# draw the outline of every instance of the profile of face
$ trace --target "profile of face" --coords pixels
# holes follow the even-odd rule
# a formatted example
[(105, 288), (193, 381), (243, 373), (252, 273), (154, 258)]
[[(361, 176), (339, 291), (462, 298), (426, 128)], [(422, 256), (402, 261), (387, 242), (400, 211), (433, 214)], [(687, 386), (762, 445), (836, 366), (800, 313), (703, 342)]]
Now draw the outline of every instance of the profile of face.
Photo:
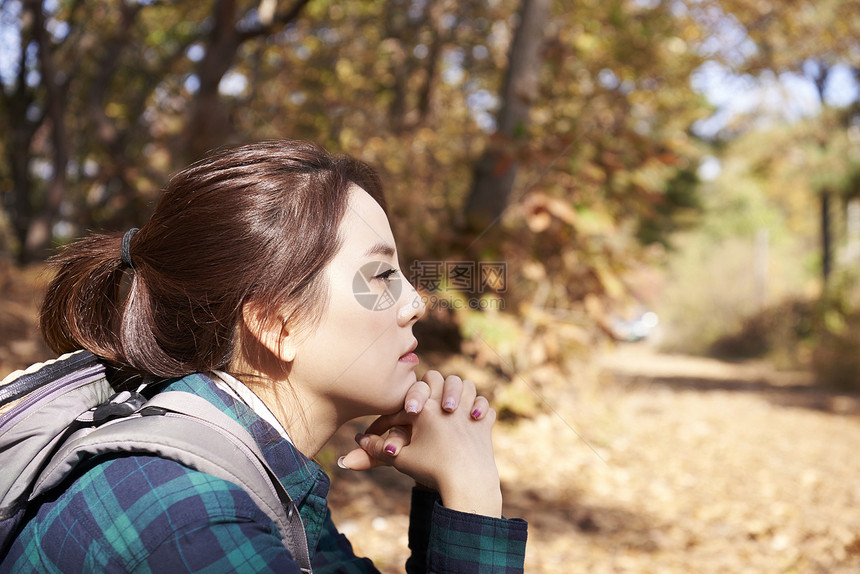
[(406, 393), (416, 380), (415, 368), (419, 360), (413, 352), (417, 344), (411, 328), (425, 313), (425, 303), (400, 272), (396, 247), (387, 216), (377, 202), (359, 186), (350, 187), (347, 208), (339, 229), (341, 248), (325, 269), (328, 298), (320, 319), (308, 333), (298, 333), (293, 346), (293, 358), (289, 377), (292, 385), (303, 392), (334, 405), (339, 418), (348, 419), (366, 415), (394, 413), (403, 408)]

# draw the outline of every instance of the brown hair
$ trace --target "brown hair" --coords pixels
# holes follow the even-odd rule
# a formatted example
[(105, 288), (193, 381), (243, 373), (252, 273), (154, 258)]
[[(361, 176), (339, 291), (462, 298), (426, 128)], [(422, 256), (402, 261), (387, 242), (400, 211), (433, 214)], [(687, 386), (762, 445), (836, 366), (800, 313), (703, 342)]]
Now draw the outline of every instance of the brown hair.
[(320, 313), (327, 294), (321, 271), (339, 250), (338, 227), (346, 209), (350, 183), (363, 187), (385, 210), (380, 181), (373, 169), (350, 157), (333, 156), (314, 144), (298, 141), (271, 141), (219, 152), (173, 176), (150, 218), (130, 240), (133, 268), (127, 296), (122, 296), (126, 266), (121, 260), (122, 233), (94, 235), (73, 243), (51, 260), (56, 272), (41, 308), (40, 328), (48, 345), (58, 353), (84, 348), (125, 369), (142, 374), (171, 377), (228, 366), (237, 353), (237, 333), (244, 303), (257, 303), (270, 314), (287, 312), (287, 322), (311, 319)]

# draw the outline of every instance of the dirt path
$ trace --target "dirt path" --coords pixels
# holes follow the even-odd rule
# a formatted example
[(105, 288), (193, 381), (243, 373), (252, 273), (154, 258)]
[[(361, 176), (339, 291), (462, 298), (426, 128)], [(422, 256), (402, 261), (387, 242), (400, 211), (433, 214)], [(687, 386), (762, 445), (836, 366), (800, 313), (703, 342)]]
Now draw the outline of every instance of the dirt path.
[[(606, 355), (594, 372), (575, 382), (544, 397), (556, 412), (497, 428), (496, 443), (505, 490), (506, 515), (527, 517), (531, 525), (526, 572), (565, 573), (843, 573), (860, 571), (860, 399), (853, 396), (828, 394), (812, 389), (802, 375), (775, 374), (764, 365), (735, 365), (711, 360), (657, 355), (644, 347), (628, 346)], [(383, 471), (372, 481), (355, 482), (345, 474), (335, 476), (336, 517), (341, 519), (357, 547), (394, 573), (405, 558), (405, 484)]]

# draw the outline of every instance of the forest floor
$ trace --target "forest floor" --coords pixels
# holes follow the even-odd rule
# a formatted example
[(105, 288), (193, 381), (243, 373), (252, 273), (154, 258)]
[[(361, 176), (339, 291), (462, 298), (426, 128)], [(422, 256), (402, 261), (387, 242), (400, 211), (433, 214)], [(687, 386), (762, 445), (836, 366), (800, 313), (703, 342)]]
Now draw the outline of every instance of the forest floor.
[[(544, 411), (532, 417), (498, 423), (494, 437), (503, 486), (506, 516), (528, 519), (527, 573), (798, 573), (844, 573), (860, 571), (860, 397), (813, 388), (806, 374), (777, 372), (764, 363), (728, 363), (710, 359), (664, 355), (641, 343), (606, 350), (564, 387), (540, 390)], [(362, 420), (339, 433), (319, 458), (333, 477), (331, 504), (335, 520), (360, 553), (372, 557), (383, 572), (401, 572), (407, 555), (406, 538), (410, 481), (385, 468), (361, 474), (336, 468), (334, 459), (349, 448)], [(44, 284), (38, 269), (23, 271), (0, 267), (0, 376), (47, 356), (35, 335), (35, 302)], [(433, 367), (458, 372), (458, 364), (442, 364)]]

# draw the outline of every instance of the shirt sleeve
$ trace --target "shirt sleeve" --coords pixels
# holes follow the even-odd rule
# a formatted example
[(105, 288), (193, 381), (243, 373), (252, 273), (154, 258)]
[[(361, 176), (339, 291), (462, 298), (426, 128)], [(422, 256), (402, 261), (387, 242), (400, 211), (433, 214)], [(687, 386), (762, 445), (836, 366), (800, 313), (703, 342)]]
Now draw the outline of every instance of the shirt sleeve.
[(379, 572), (370, 559), (356, 556), (349, 540), (336, 529), (331, 517), (331, 512), (327, 510), (321, 534), (315, 550), (311, 565), (315, 574), (339, 573), (348, 574), (366, 574)]
[(409, 546), (412, 553), (405, 568), (409, 574), (436, 573), (479, 573), (510, 574), (523, 573), (527, 532), (527, 523), (520, 519), (495, 518), (455, 511), (444, 507), (437, 493), (416, 488), (412, 494), (412, 507), (409, 532)]
[(217, 573), (224, 572), (300, 574), (301, 570), (290, 554), (282, 544), (281, 539), (272, 532), (271, 525), (261, 522), (236, 522), (208, 523), (197, 528), (189, 527), (177, 531), (156, 548), (140, 566), (143, 572), (174, 572)]

